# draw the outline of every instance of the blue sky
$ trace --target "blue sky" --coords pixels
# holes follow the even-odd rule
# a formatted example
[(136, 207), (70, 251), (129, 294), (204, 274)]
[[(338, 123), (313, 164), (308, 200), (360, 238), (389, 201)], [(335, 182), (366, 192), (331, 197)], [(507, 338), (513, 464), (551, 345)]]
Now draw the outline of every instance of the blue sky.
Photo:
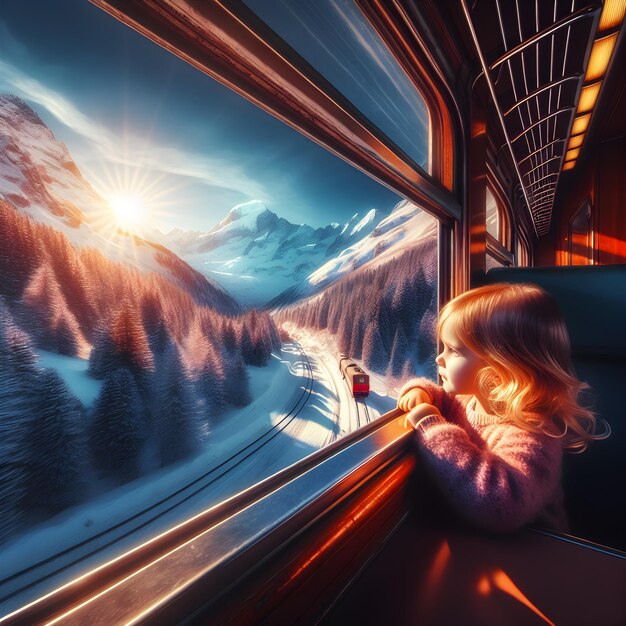
[(269, 209), (293, 222), (322, 226), (334, 221), (342, 222), (373, 207), (387, 214), (400, 197), (362, 173), (84, 0), (56, 2), (21, 0), (0, 0), (0, 93), (10, 93), (23, 98), (66, 145), (85, 176), (101, 194), (142, 193), (152, 224), (165, 230), (174, 226), (204, 230), (219, 222), (232, 206), (253, 199), (262, 200)]

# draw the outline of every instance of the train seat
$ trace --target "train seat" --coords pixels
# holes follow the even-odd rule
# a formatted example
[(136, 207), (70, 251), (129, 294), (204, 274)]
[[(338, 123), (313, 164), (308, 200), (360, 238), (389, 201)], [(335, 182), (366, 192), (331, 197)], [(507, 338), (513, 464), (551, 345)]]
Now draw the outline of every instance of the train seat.
[(530, 282), (540, 285), (556, 299), (565, 318), (571, 340), (574, 365), (577, 375), (592, 387), (592, 405), (599, 415), (611, 425), (612, 433), (609, 439), (592, 443), (582, 455), (566, 455), (564, 465), (564, 486), (572, 533), (579, 536), (626, 551), (626, 499), (621, 482), (626, 474), (626, 417), (624, 409), (624, 386), (626, 376), (626, 265), (514, 268), (493, 268), (486, 274), (485, 283), (508, 282)]

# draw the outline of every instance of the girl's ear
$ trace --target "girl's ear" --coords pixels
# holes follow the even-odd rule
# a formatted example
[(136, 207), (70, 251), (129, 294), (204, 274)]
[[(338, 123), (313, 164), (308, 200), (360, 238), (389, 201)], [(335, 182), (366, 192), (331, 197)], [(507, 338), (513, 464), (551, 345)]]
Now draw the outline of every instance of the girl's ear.
[(493, 366), (486, 365), (480, 369), (477, 374), (477, 381), (478, 387), (484, 395), (488, 395), (488, 393), (496, 387), (501, 384), (502, 380)]

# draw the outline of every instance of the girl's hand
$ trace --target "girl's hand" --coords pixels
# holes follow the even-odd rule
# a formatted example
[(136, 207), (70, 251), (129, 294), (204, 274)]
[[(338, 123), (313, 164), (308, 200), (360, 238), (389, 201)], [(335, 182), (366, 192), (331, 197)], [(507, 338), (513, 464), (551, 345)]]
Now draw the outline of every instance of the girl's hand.
[(398, 401), (398, 407), (405, 412), (408, 412), (416, 406), (420, 404), (431, 404), (432, 400), (427, 392), (418, 387), (410, 390), (401, 397)]
[(422, 418), (432, 415), (437, 415), (442, 416), (439, 410), (436, 406), (426, 403), (422, 403), (416, 406), (405, 419), (404, 425), (406, 429), (410, 427), (415, 428)]

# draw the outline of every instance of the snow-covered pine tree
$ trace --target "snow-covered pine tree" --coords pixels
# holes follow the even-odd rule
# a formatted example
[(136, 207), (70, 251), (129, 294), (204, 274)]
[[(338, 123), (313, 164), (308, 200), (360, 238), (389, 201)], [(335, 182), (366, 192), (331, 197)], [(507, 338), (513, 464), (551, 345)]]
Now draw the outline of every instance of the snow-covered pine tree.
[(120, 361), (120, 366), (128, 368), (132, 371), (148, 371), (153, 369), (153, 357), (144, 328), (141, 323), (139, 312), (130, 300), (125, 300), (112, 320), (111, 333)]
[(273, 318), (268, 316), (270, 327), (270, 332), (272, 348), (273, 351), (278, 351), (281, 349), (282, 343), (280, 338), (280, 334), (277, 326)]
[(392, 296), (389, 310), (392, 315), (392, 325), (402, 325), (404, 329), (405, 333), (410, 332), (411, 328), (416, 323), (417, 307), (418, 302), (415, 287), (415, 280), (413, 275), (409, 276), (405, 274), (398, 281), (395, 285), (395, 289)]
[(324, 293), (321, 298), (318, 311), (317, 324), (317, 328), (324, 330), (328, 324), (329, 304), (330, 300)]
[(163, 360), (163, 371), (159, 377), (161, 382), (157, 392), (160, 399), (157, 412), (157, 422), (159, 430), (161, 466), (168, 465), (194, 454), (202, 447), (202, 434), (200, 420), (196, 411), (192, 386), (186, 375), (179, 350), (176, 344), (171, 343), (168, 347)]
[(227, 321), (223, 327), (222, 334), (223, 344), (225, 348), (228, 352), (234, 352), (238, 350), (237, 338), (231, 321)]
[(245, 406), (251, 402), (251, 398), (249, 386), (249, 378), (245, 364), (240, 355), (236, 355), (228, 356), (225, 362), (224, 395), (225, 401), (237, 407)]
[(97, 333), (90, 356), (89, 374), (97, 378), (103, 378), (117, 369), (126, 368), (134, 374), (153, 371), (154, 367), (154, 360), (145, 331), (140, 321), (138, 312), (131, 302), (126, 299), (109, 320), (108, 324), (104, 324)]
[(0, 249), (0, 295), (6, 296), (11, 302), (20, 297), (29, 277), (41, 261), (41, 242), (34, 232), (31, 220), (4, 201), (0, 199), (0, 233), (10, 233), (10, 236), (4, 237)]
[(353, 358), (360, 359), (363, 353), (363, 347), (365, 324), (363, 313), (355, 318), (352, 328), (352, 334), (350, 340), (350, 346), (349, 353)]
[(204, 410), (203, 419), (207, 422), (209, 417), (220, 413), (224, 408), (227, 401), (225, 389), (227, 374), (221, 353), (214, 347), (210, 344), (210, 349), (204, 362), (196, 379), (196, 388), (200, 397), (204, 402), (203, 406)]
[(169, 339), (169, 334), (163, 309), (163, 305), (159, 295), (156, 291), (148, 290), (142, 298), (140, 306), (142, 322), (153, 354), (156, 355), (162, 353), (165, 349)]
[(363, 354), (362, 356), (365, 367), (377, 373), (384, 374), (387, 368), (389, 358), (385, 348), (377, 325), (376, 320), (372, 320), (366, 328), (363, 345)]
[(28, 451), (23, 445), (30, 422), (36, 410), (36, 398), (35, 394), (38, 371), (35, 366), (36, 358), (25, 333), (17, 329), (4, 300), (0, 297), (0, 503), (0, 544), (23, 526), (24, 514), (22, 503), (24, 497), (28, 463)]
[(339, 321), (337, 332), (337, 339), (340, 351), (351, 356), (350, 352), (354, 318), (353, 312), (346, 307), (342, 308), (342, 314)]
[(77, 321), (67, 305), (65, 298), (49, 261), (40, 265), (30, 278), (22, 296), (22, 311), (23, 325), (33, 336), (37, 344), (45, 349), (56, 350), (60, 347), (64, 350), (63, 354), (76, 355), (79, 347), (84, 341)]
[(261, 324), (257, 321), (256, 326), (254, 331), (251, 331), (252, 349), (248, 360), (248, 364), (258, 367), (263, 367), (268, 364), (272, 350), (271, 341), (267, 330), (263, 328)]
[(420, 363), (426, 363), (430, 361), (434, 362), (436, 357), (437, 345), (436, 334), (437, 314), (434, 308), (429, 308), (424, 313), (420, 322), (418, 331), (417, 348), (418, 359)]
[(402, 325), (399, 325), (394, 336), (392, 349), (388, 372), (395, 378), (400, 377), (402, 373), (409, 354), (409, 344)]
[(64, 315), (59, 322), (56, 331), (56, 349), (59, 354), (71, 356), (76, 356), (79, 349), (79, 343), (74, 329), (68, 319)]
[(328, 329), (332, 334), (336, 333), (338, 328), (341, 316), (343, 305), (344, 307), (346, 303), (333, 300), (331, 305), (330, 305), (328, 317)]
[(246, 364), (252, 364), (254, 360), (253, 345), (251, 333), (245, 320), (242, 320), (239, 330), (238, 339), (238, 343), (240, 347), (241, 354)]
[(22, 445), (28, 454), (24, 504), (29, 511), (41, 514), (54, 514), (80, 501), (83, 484), (82, 477), (86, 454), (80, 442), (81, 422), (82, 415), (78, 403), (60, 376), (53, 369), (44, 369), (39, 375), (38, 395), (34, 413), (29, 421), (27, 433)]
[(95, 467), (106, 476), (111, 476), (123, 482), (136, 478), (139, 474), (139, 457), (142, 445), (146, 437), (143, 404), (134, 377), (127, 368), (119, 368), (106, 377), (99, 396), (95, 404), (92, 421), (89, 431), (89, 442)]

